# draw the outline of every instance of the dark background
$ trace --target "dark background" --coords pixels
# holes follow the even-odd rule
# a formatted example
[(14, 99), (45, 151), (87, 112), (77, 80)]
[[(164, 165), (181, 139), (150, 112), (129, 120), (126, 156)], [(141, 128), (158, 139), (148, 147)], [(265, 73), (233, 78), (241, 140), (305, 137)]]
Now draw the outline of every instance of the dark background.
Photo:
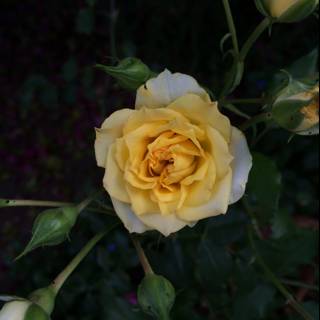
[[(219, 46), (220, 39), (228, 32), (221, 1), (203, 0), (180, 0), (80, 1), (27, 1), (0, 0), (0, 198), (22, 198), (65, 201), (80, 201), (100, 185), (103, 172), (96, 167), (93, 150), (94, 130), (110, 113), (118, 108), (134, 105), (134, 95), (119, 88), (110, 77), (93, 68), (94, 63), (111, 64), (112, 13), (118, 12), (114, 33), (118, 57), (137, 56), (154, 70), (160, 71), (166, 68), (192, 75), (216, 93), (223, 82), (224, 67)], [(78, 273), (70, 281), (58, 302), (54, 319), (122, 319), (144, 319), (137, 306), (134, 293), (142, 275), (135, 253), (125, 233), (121, 231), (113, 235), (83, 264)], [(45, 285), (108, 219), (86, 213), (73, 233), (71, 244), (37, 251), (17, 263), (12, 262), (29, 238), (33, 219), (40, 209), (0, 209), (0, 292), (24, 295), (36, 288)], [(276, 161), (283, 174), (284, 181), (282, 206), (305, 226), (317, 227), (318, 147), (317, 138), (297, 137), (288, 145), (289, 134), (280, 129), (268, 134), (255, 148), (266, 154)], [(235, 98), (259, 97), (266, 88), (273, 74), (314, 49), (318, 43), (317, 19), (311, 17), (302, 23), (274, 26), (271, 38), (266, 34), (260, 39), (247, 62), (247, 73), (241, 86), (235, 93)], [(188, 297), (180, 298), (196, 313), (187, 315), (176, 309), (174, 319), (231, 319), (240, 320), (241, 316), (232, 319), (236, 306), (229, 302), (224, 313), (212, 311), (210, 299), (201, 298), (204, 290), (196, 281), (188, 284)], [(157, 271), (170, 276), (173, 271), (167, 270), (173, 259), (187, 254), (177, 243), (178, 239), (162, 240), (151, 234), (148, 244), (151, 256), (154, 252), (166, 262), (158, 263)], [(241, 44), (262, 18), (254, 6), (254, 1), (231, 1)], [(293, 319), (290, 312), (279, 307), (285, 303), (276, 295), (266, 312), (252, 319)], [(184, 274), (177, 269), (171, 279), (180, 289)], [(243, 106), (248, 113), (255, 113), (257, 109), (251, 106)], [(196, 259), (190, 259), (184, 267), (189, 270)], [(309, 293), (303, 299), (315, 301), (314, 293)], [(294, 273), (299, 279), (301, 271), (299, 262)], [(219, 300), (223, 294), (232, 296), (230, 291), (219, 292)], [(238, 124), (243, 120), (233, 117), (234, 124)], [(242, 217), (240, 209), (232, 209)], [(315, 265), (314, 261), (304, 268)], [(188, 271), (183, 271), (189, 280)]]

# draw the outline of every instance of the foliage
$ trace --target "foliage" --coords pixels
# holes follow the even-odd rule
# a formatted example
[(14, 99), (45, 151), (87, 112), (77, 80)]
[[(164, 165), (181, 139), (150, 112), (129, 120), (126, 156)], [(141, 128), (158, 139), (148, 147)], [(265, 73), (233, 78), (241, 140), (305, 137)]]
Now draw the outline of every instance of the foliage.
[[(228, 114), (234, 124), (242, 124), (244, 119), (238, 115), (252, 116), (271, 109), (273, 100), (268, 100), (283, 78), (279, 70), (284, 69), (297, 79), (314, 76), (316, 70), (318, 34), (316, 22), (312, 17), (298, 24), (272, 26), (271, 35), (263, 34), (244, 65), (227, 54), (223, 60), (219, 47), (220, 40), (228, 32), (222, 5), (217, 1), (141, 1), (88, 1), (77, 4), (57, 1), (42, 5), (35, 1), (23, 3), (3, 1), (1, 13), (5, 22), (0, 44), (3, 50), (0, 84), (2, 105), (0, 131), (0, 197), (59, 199), (83, 199), (101, 183), (101, 172), (95, 169), (93, 153), (93, 130), (114, 108), (133, 104), (134, 95), (123, 90), (108, 76), (94, 69), (95, 64), (113, 65), (108, 57), (114, 55), (115, 48), (120, 57), (137, 56), (152, 70), (159, 71), (165, 68), (191, 74), (218, 96), (225, 88), (225, 70), (232, 66), (228, 92), (234, 91), (225, 102), (223, 111)], [(295, 137), (288, 143), (291, 133), (267, 123), (265, 135), (254, 135), (266, 128), (257, 122), (248, 135), (255, 157), (245, 201), (231, 207), (227, 215), (202, 221), (192, 229), (186, 229), (169, 238), (163, 238), (153, 231), (145, 235), (142, 244), (155, 272), (169, 279), (176, 289), (176, 300), (171, 313), (172, 319), (293, 320), (302, 318), (286, 306), (286, 299), (274, 285), (257, 260), (248, 235), (253, 224), (256, 234), (254, 240), (257, 249), (268, 269), (300, 300), (303, 307), (315, 319), (319, 319), (318, 296), (318, 226), (316, 221), (318, 177), (318, 137)], [(124, 319), (133, 320), (152, 319), (139, 308), (136, 291), (144, 276), (134, 248), (125, 230), (119, 229), (106, 237), (67, 283), (57, 300), (57, 306), (51, 318), (71, 320)], [(93, 235), (114, 223), (114, 218), (85, 209), (70, 236), (70, 241), (53, 248), (38, 250), (16, 263), (12, 261), (30, 237), (31, 222), (41, 210), (6, 208), (1, 210), (0, 291), (26, 297), (36, 288), (46, 286), (53, 278)], [(257, 11), (253, 1), (244, 6), (240, 1), (230, 1), (241, 44), (262, 18)], [(258, 96), (260, 102), (233, 103), (239, 99)], [(229, 35), (223, 45), (225, 52), (232, 46)], [(237, 114), (229, 111), (227, 102), (236, 106)], [(98, 207), (111, 205), (101, 198)]]

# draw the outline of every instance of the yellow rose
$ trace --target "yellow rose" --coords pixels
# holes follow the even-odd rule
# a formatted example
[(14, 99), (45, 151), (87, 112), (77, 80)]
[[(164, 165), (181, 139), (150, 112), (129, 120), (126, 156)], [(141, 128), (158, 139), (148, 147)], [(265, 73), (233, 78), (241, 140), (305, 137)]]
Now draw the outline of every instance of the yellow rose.
[(130, 232), (142, 233), (148, 230), (157, 230), (166, 236), (179, 230), (186, 226), (194, 226), (196, 222), (202, 219), (226, 213), (229, 205), (239, 200), (244, 194), (249, 172), (252, 165), (252, 160), (245, 137), (239, 130), (231, 126), (229, 119), (220, 113), (216, 102), (212, 102), (207, 94), (192, 77), (178, 73), (173, 74), (166, 70), (156, 78), (150, 80), (137, 91), (135, 110), (125, 109), (113, 113), (102, 125), (101, 129), (96, 129), (95, 151), (98, 166), (105, 168), (104, 186), (110, 195), (116, 212)]

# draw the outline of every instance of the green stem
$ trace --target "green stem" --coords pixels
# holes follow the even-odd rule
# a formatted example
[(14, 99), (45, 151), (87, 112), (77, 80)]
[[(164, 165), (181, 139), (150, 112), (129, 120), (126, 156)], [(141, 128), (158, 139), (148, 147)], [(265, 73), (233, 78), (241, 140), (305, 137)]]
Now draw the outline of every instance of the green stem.
[(319, 287), (311, 285), (297, 281), (285, 279), (281, 279), (281, 282), (286, 285), (292, 286), (293, 287), (309, 289), (310, 290), (319, 292)]
[(246, 58), (252, 47), (258, 39), (263, 33), (270, 25), (270, 20), (269, 18), (265, 18), (257, 27), (254, 31), (250, 36), (242, 48), (240, 52), (240, 61), (245, 61)]
[(256, 256), (257, 261), (260, 265), (261, 267), (264, 271), (267, 277), (279, 291), (286, 299), (288, 304), (298, 313), (306, 320), (314, 320), (312, 316), (303, 308), (303, 306), (298, 303), (294, 297), (289, 291), (269, 268), (258, 251), (255, 244), (254, 239), (253, 233), (250, 228), (249, 231), (249, 238), (252, 249), (254, 252)]
[(75, 204), (68, 202), (44, 201), (40, 200), (20, 200), (4, 199), (0, 199), (0, 208), (5, 207), (15, 207), (24, 206), (43, 207), (58, 207), (71, 206)]
[(243, 131), (245, 131), (251, 127), (256, 125), (260, 123), (270, 121), (272, 118), (272, 114), (268, 112), (269, 113), (263, 113), (256, 116), (247, 121), (240, 126), (240, 129)]
[(89, 241), (75, 257), (68, 265), (56, 278), (53, 282), (51, 286), (57, 295), (59, 291), (66, 281), (82, 261), (90, 252), (95, 246), (98, 242), (118, 225), (118, 223), (110, 227), (105, 231), (98, 234)]
[(250, 205), (246, 197), (243, 197), (242, 199), (242, 203), (248, 215), (250, 216), (252, 224), (259, 239), (263, 239), (263, 235), (259, 225), (258, 220), (254, 211)]
[(136, 237), (132, 236), (131, 238), (133, 243), (135, 247), (141, 264), (143, 268), (146, 275), (154, 274), (154, 272), (149, 262), (141, 245), (139, 240)]
[(223, 2), (224, 7), (227, 19), (228, 26), (231, 34), (232, 38), (233, 45), (236, 56), (240, 55), (239, 54), (239, 46), (238, 41), (237, 34), (233, 18), (229, 2), (229, 0), (222, 0)]

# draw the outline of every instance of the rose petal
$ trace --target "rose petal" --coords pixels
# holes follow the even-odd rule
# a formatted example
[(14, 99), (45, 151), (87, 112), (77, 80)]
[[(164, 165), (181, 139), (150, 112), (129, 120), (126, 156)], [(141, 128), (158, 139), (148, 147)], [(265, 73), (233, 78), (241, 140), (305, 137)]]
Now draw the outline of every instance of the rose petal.
[(252, 157), (249, 150), (246, 138), (242, 132), (238, 129), (232, 126), (232, 135), (230, 148), (231, 154), (235, 157), (231, 165), (233, 173), (232, 186), (232, 190), (229, 203), (232, 204), (236, 202), (241, 199), (245, 192), (246, 186), (248, 179), (249, 174), (252, 167)]
[(173, 110), (181, 114), (194, 124), (203, 126), (206, 125), (210, 126), (214, 128), (222, 134), (225, 139), (229, 142), (231, 134), (231, 127), (229, 119), (221, 113), (218, 108), (217, 103), (209, 102), (209, 103), (205, 101), (198, 96), (194, 94), (187, 94), (175, 101), (168, 106), (168, 110)]
[(115, 141), (118, 138), (122, 136), (122, 132), (124, 125), (128, 119), (135, 111), (130, 109), (123, 109), (113, 113), (111, 116), (106, 119), (102, 125), (101, 129), (96, 128), (95, 152), (97, 163), (99, 167), (105, 167), (107, 158), (108, 151), (110, 147)]
[(115, 158), (116, 154), (116, 144), (113, 144), (110, 149), (110, 151), (108, 154), (107, 164), (105, 174), (103, 181), (104, 188), (107, 190), (111, 197), (112, 197), (124, 202), (130, 203), (130, 199), (128, 194), (126, 190), (126, 183), (124, 179), (124, 173), (120, 169), (117, 163)]
[(228, 173), (220, 182), (216, 182), (213, 191), (213, 195), (210, 201), (203, 205), (196, 207), (184, 207), (178, 211), (178, 217), (186, 221), (195, 221), (206, 218), (226, 213), (228, 208), (232, 183), (232, 173), (231, 168)]
[(156, 230), (163, 234), (164, 236), (168, 236), (173, 233), (178, 231), (187, 226), (193, 227), (196, 223), (192, 223), (181, 220), (173, 215), (163, 216), (159, 214), (149, 214), (141, 216), (136, 216), (133, 212), (131, 208), (128, 204), (121, 202), (115, 199), (111, 199), (115, 210), (117, 214), (124, 224), (127, 229), (130, 233), (143, 233), (150, 230)]
[(195, 224), (179, 219), (176, 215), (170, 214), (172, 215), (166, 215), (164, 216), (160, 214), (146, 214), (148, 215), (139, 216), (139, 219), (146, 225), (150, 228), (158, 231), (167, 237), (167, 236), (180, 230), (186, 226), (192, 226)]
[(207, 101), (211, 100), (204, 89), (200, 87), (196, 80), (190, 76), (178, 73), (172, 74), (169, 70), (165, 70), (165, 71), (158, 75), (158, 77), (151, 79), (143, 86), (141, 86), (138, 90), (136, 98), (136, 109), (139, 109), (143, 107), (156, 108), (165, 107), (180, 97), (188, 93), (193, 93), (200, 96)]
[(131, 233), (143, 233), (151, 229), (142, 222), (133, 212), (129, 204), (116, 200), (118, 199), (111, 198), (114, 208), (117, 214), (123, 223), (127, 230)]

